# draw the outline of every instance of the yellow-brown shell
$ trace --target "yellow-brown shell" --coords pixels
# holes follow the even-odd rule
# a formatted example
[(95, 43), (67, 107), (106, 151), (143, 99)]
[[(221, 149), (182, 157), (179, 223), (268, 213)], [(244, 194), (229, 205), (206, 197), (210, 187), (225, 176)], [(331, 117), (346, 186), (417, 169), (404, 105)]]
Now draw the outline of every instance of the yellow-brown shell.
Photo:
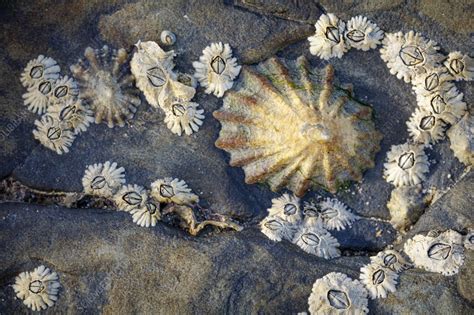
[(371, 107), (361, 104), (352, 98), (351, 92), (333, 85), (334, 69), (329, 64), (323, 72), (311, 69), (306, 58), (301, 57), (294, 61), (272, 58), (254, 67), (244, 67), (236, 91), (228, 91), (221, 109), (213, 113), (215, 118), (221, 122), (222, 126), (216, 146), (230, 153), (230, 165), (243, 167), (246, 183), (267, 182), (274, 192), (286, 187), (300, 197), (312, 186), (320, 186), (334, 193), (340, 185), (348, 181), (360, 181), (364, 170), (374, 166), (374, 156), (380, 148), (381, 133), (375, 130)]

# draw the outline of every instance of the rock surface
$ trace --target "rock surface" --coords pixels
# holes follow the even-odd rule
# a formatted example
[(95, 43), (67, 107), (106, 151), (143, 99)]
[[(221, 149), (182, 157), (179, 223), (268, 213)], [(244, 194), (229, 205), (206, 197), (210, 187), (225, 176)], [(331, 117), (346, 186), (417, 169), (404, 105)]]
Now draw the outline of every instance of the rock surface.
[[(314, 30), (313, 24), (322, 12), (332, 12), (344, 19), (361, 14), (370, 18), (387, 32), (415, 30), (438, 42), (444, 54), (456, 50), (472, 52), (472, 4), (461, 0), (448, 5), (443, 1), (374, 1), (355, 3), (344, 1), (291, 1), (211, 0), (177, 1), (123, 0), (62, 2), (21, 0), (0, 2), (0, 60), (0, 179), (10, 175), (28, 186), (46, 191), (80, 192), (82, 176), (86, 165), (111, 160), (126, 168), (127, 182), (146, 186), (159, 177), (172, 176), (184, 179), (199, 196), (204, 205), (243, 221), (245, 228), (241, 233), (208, 229), (200, 237), (192, 238), (176, 227), (160, 223), (155, 229), (141, 228), (132, 223), (128, 214), (96, 209), (74, 209), (26, 204), (27, 198), (17, 198), (18, 203), (0, 203), (0, 314), (26, 313), (27, 309), (14, 296), (10, 285), (18, 273), (43, 263), (58, 272), (63, 286), (58, 304), (46, 313), (157, 313), (218, 313), (294, 313), (305, 310), (313, 281), (331, 271), (345, 272), (356, 279), (367, 258), (396, 240), (396, 232), (388, 222), (390, 214), (386, 207), (392, 188), (382, 177), (385, 155), (391, 145), (405, 142), (408, 135), (405, 123), (416, 107), (416, 100), (410, 86), (391, 75), (376, 50), (365, 52), (351, 50), (340, 59), (332, 60), (339, 82), (353, 84), (356, 98), (374, 106), (376, 126), (385, 135), (375, 166), (365, 174), (362, 183), (352, 184), (335, 195), (361, 217), (350, 230), (335, 232), (345, 256), (330, 262), (306, 254), (290, 243), (273, 243), (259, 233), (256, 224), (264, 217), (273, 197), (278, 196), (263, 185), (245, 185), (242, 169), (228, 167), (228, 154), (213, 147), (221, 125), (210, 114), (222, 105), (222, 100), (205, 94), (200, 87), (195, 99), (205, 110), (206, 118), (200, 131), (190, 137), (173, 135), (163, 123), (164, 113), (149, 106), (143, 98), (135, 118), (125, 127), (110, 129), (103, 125), (94, 125), (76, 139), (69, 154), (58, 156), (34, 140), (31, 134), (36, 116), (23, 106), (20, 74), (28, 61), (41, 53), (53, 57), (67, 75), (69, 66), (82, 56), (86, 46), (98, 47), (106, 43), (131, 50), (138, 40), (159, 40), (161, 31), (166, 29), (176, 34), (176, 70), (192, 74), (192, 62), (198, 59), (204, 47), (215, 40), (230, 43), (240, 64), (253, 64), (273, 55), (293, 59), (304, 54), (316, 68), (327, 63), (309, 54), (307, 38)], [(448, 277), (413, 269), (402, 274), (397, 292), (385, 299), (370, 302), (371, 313), (452, 314), (473, 314), (473, 253), (466, 253), (466, 261), (458, 276)], [(474, 172), (467, 170), (453, 155), (446, 140), (428, 150), (431, 165), (429, 177), (422, 188), (436, 191), (437, 200), (431, 204), (409, 232), (401, 240), (432, 229), (455, 229), (464, 233), (473, 226)], [(472, 83), (456, 83), (464, 94), (466, 103), (473, 104)], [(324, 190), (308, 193), (306, 200), (329, 196)]]

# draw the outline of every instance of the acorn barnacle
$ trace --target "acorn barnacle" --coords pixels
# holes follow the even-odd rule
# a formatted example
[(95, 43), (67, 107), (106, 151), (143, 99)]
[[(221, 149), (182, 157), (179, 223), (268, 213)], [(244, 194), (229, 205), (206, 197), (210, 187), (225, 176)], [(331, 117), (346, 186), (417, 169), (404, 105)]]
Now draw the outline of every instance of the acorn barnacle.
[(376, 129), (372, 117), (372, 108), (354, 100), (348, 92), (334, 86), (334, 68), (330, 65), (321, 73), (310, 68), (308, 62), (303, 56), (294, 61), (272, 58), (260, 64), (256, 68), (244, 67), (236, 91), (231, 91), (225, 96), (222, 108), (212, 114), (222, 123), (222, 128), (215, 144), (230, 153), (230, 165), (243, 167), (246, 183), (267, 182), (274, 192), (286, 187), (300, 197), (312, 186), (321, 187), (334, 193), (340, 185), (353, 180), (360, 181), (364, 170), (374, 166), (373, 160), (382, 136)]
[(424, 144), (435, 143), (443, 139), (444, 139), (444, 133), (446, 126), (445, 122), (436, 115), (424, 109), (417, 108), (410, 119), (407, 123), (408, 131), (410, 135), (414, 142)]
[(202, 124), (204, 110), (198, 108), (199, 104), (194, 102), (177, 102), (172, 104), (170, 109), (165, 111), (166, 115), (165, 122), (172, 133), (176, 134), (180, 136), (184, 133), (187, 135), (191, 135), (192, 133), (197, 132)]
[(36, 128), (33, 132), (34, 138), (40, 141), (40, 143), (49, 149), (53, 150), (58, 154), (68, 153), (69, 149), (72, 145), (75, 138), (75, 134), (73, 129), (68, 129), (68, 127), (60, 121), (54, 117), (47, 114), (42, 116), (40, 120), (36, 120), (34, 124), (35, 124)]
[(125, 185), (121, 187), (114, 196), (114, 200), (117, 207), (117, 210), (130, 212), (131, 210), (144, 207), (146, 202), (148, 199), (148, 194), (146, 190), (141, 186), (135, 184), (133, 185)]
[(333, 14), (330, 13), (326, 14), (322, 14), (315, 25), (316, 30), (313, 36), (308, 37), (308, 41), (310, 42), (310, 53), (317, 56), (322, 59), (327, 60), (333, 57), (341, 58), (344, 53), (348, 50), (348, 45), (344, 42), (345, 23)]
[(42, 265), (33, 270), (20, 273), (15, 279), (15, 284), (12, 285), (13, 288), (17, 297), (23, 300), (23, 303), (28, 307), (34, 311), (38, 311), (43, 310), (54, 305), (58, 298), (58, 293), (60, 285), (57, 273)]
[(404, 246), (404, 250), (405, 252), (417, 267), (421, 267), (428, 271), (440, 273), (447, 276), (450, 276), (458, 273), (459, 269), (464, 263), (464, 254), (463, 239), (462, 235), (452, 230), (448, 230), (435, 237), (429, 235), (425, 236), (420, 234), (416, 235), (411, 239), (407, 240)]
[(351, 18), (347, 23), (347, 28), (344, 34), (346, 43), (355, 48), (361, 50), (365, 51), (376, 48), (376, 46), (380, 44), (384, 36), (384, 32), (374, 23), (367, 19), (367, 17), (361, 16), (357, 16)]
[(450, 90), (454, 85), (452, 82), (453, 78), (447, 70), (443, 67), (432, 67), (426, 69), (426, 73), (419, 74), (412, 79), (413, 89), (418, 96), (429, 98), (435, 95), (440, 92), (445, 92)]
[(426, 178), (425, 174), (429, 171), (429, 164), (428, 159), (424, 151), (423, 145), (419, 145), (406, 143), (399, 145), (393, 145), (391, 149), (387, 154), (386, 162), (384, 165), (384, 176), (387, 181), (397, 187), (415, 185), (420, 183)]
[(464, 247), (469, 250), (474, 250), (474, 231), (470, 230), (468, 234), (465, 236), (464, 241)]
[(449, 90), (445, 91), (440, 91), (427, 97), (417, 94), (417, 101), (420, 107), (430, 111), (440, 119), (450, 124), (454, 124), (463, 116), (467, 109), (467, 105), (463, 100), (463, 93), (460, 93), (456, 87), (452, 86)]
[(79, 94), (79, 90), (77, 84), (74, 79), (67, 76), (63, 76), (65, 77), (61, 77), (55, 81), (53, 87), (52, 92), (50, 96), (49, 103), (50, 101), (50, 106), (59, 103), (64, 103), (71, 99), (75, 99)]
[(31, 111), (38, 114), (42, 114), (46, 111), (48, 106), (50, 102), (50, 99), (53, 93), (54, 87), (54, 80), (50, 79), (41, 79), (35, 85), (28, 87), (27, 92), (22, 95), (24, 101), (24, 105)]
[(172, 70), (174, 66), (173, 60), (175, 55), (174, 51), (164, 51), (157, 43), (152, 41), (142, 42), (139, 41), (136, 45), (136, 50), (130, 63), (132, 72), (136, 79), (136, 86), (144, 93), (145, 97), (149, 104), (156, 108), (169, 109), (173, 101), (189, 101), (195, 96), (195, 88), (177, 81), (176, 75)]
[(293, 243), (297, 245), (306, 252), (326, 259), (330, 259), (340, 257), (339, 243), (327, 230), (323, 228), (321, 224), (310, 224), (312, 225), (301, 224), (298, 230), (295, 234), (293, 239)]
[(293, 239), (294, 231), (294, 227), (292, 224), (278, 216), (269, 215), (262, 220), (259, 225), (262, 233), (266, 235), (271, 241), (279, 242), (283, 239), (290, 241)]
[(83, 103), (82, 99), (78, 98), (69, 98), (63, 102), (59, 102), (54, 105), (48, 107), (47, 114), (51, 116), (56, 120), (60, 122), (64, 126), (68, 129), (73, 130), (76, 135), (82, 132), (85, 132), (91, 123), (94, 122), (94, 113), (87, 105)]
[(398, 79), (402, 79), (408, 83), (416, 76), (427, 72), (427, 70), (438, 65), (442, 58), (438, 51), (439, 48), (436, 42), (426, 39), (413, 31), (403, 34), (402, 32), (394, 33), (386, 33), (383, 42), (383, 46), (380, 50), (381, 58), (386, 62), (391, 74), (396, 75)]
[(319, 279), (317, 279), (313, 285), (311, 294), (308, 300), (310, 314), (314, 315), (319, 314), (365, 314), (369, 312), (368, 305), (367, 292), (363, 285), (358, 280), (354, 280), (342, 273), (332, 272)]
[(368, 292), (371, 299), (382, 298), (386, 298), (388, 293), (396, 291), (396, 287), (398, 276), (394, 271), (377, 263), (372, 263), (365, 266), (360, 269), (360, 280), (366, 287)]
[(347, 228), (352, 226), (352, 222), (358, 218), (343, 204), (343, 203), (336, 199), (327, 198), (319, 204), (320, 208), (320, 217), (322, 221), (325, 228), (329, 230), (344, 230)]
[(301, 221), (302, 217), (300, 207), (300, 202), (299, 198), (289, 194), (285, 193), (280, 197), (272, 199), (272, 207), (268, 209), (269, 216), (277, 216), (288, 222), (293, 224)]
[(20, 80), (22, 84), (25, 88), (30, 88), (44, 80), (53, 82), (60, 77), (60, 67), (54, 59), (40, 55), (36, 59), (29, 61), (22, 74)]
[(447, 134), (449, 138), (451, 143), (450, 147), (457, 159), (466, 165), (474, 165), (474, 118), (470, 113), (466, 113), (462, 119), (448, 130)]
[(165, 30), (161, 32), (160, 37), (161, 43), (162, 43), (167, 46), (169, 46), (174, 45), (174, 44), (176, 41), (176, 35), (170, 31), (166, 30)]
[(449, 54), (447, 59), (444, 63), (445, 66), (454, 77), (456, 81), (463, 80), (470, 81), (474, 79), (474, 59), (467, 55), (463, 55), (460, 51), (456, 51)]
[(122, 167), (117, 167), (117, 163), (108, 161), (107, 160), (104, 164), (98, 163), (92, 165), (88, 165), (82, 180), (84, 191), (87, 194), (110, 198), (118, 191), (125, 182), (125, 174), (124, 176), (125, 169)]
[(151, 184), (151, 194), (154, 198), (160, 202), (169, 203), (184, 204), (184, 205), (196, 203), (199, 201), (199, 197), (193, 193), (187, 185), (184, 180), (180, 180), (176, 178), (167, 177), (163, 179), (159, 179), (155, 181)]
[(141, 207), (133, 209), (130, 212), (132, 215), (133, 222), (140, 226), (145, 227), (150, 227), (150, 226), (154, 227), (161, 217), (160, 207), (160, 203), (151, 198), (147, 197), (149, 198), (144, 199), (143, 205)]
[(203, 54), (198, 61), (193, 62), (193, 66), (196, 70), (194, 75), (203, 87), (207, 89), (204, 91), (208, 94), (214, 93), (213, 94), (218, 97), (222, 97), (226, 91), (233, 87), (233, 81), (239, 74), (241, 66), (237, 64), (237, 59), (232, 56), (232, 51), (230, 45), (220, 43), (213, 43), (203, 50)]
[(106, 45), (99, 49), (86, 48), (84, 55), (85, 59), (80, 60), (77, 64), (71, 66), (70, 69), (78, 83), (80, 90), (79, 96), (88, 104), (95, 114), (95, 122), (100, 123), (105, 120), (109, 128), (113, 128), (115, 125), (124, 126), (126, 120), (131, 119), (140, 103), (139, 92), (134, 86), (134, 78), (129, 71), (127, 64), (128, 55), (124, 48), (116, 50), (111, 49)]
[(403, 257), (401, 253), (395, 250), (391, 249), (387, 249), (387, 250), (379, 252), (376, 256), (372, 256), (370, 259), (372, 264), (377, 264), (381, 266), (386, 267), (398, 273), (410, 268), (411, 264)]

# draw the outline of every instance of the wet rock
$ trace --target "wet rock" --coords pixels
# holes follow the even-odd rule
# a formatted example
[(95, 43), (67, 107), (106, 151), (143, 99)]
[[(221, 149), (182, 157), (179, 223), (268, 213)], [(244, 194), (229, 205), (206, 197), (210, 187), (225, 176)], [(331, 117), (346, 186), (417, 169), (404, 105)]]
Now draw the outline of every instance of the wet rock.
[(280, 0), (276, 1), (266, 0), (234, 0), (233, 4), (237, 7), (243, 8), (252, 11), (267, 15), (273, 15), (285, 19), (314, 24), (323, 12), (317, 2), (301, 0), (291, 1)]

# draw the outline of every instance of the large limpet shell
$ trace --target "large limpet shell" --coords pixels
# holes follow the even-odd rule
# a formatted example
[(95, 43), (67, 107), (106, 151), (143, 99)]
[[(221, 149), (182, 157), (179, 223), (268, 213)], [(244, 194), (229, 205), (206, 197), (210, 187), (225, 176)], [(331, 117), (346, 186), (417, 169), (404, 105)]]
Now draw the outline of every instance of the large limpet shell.
[(382, 136), (375, 128), (371, 107), (356, 102), (347, 91), (333, 86), (334, 70), (330, 64), (322, 73), (311, 68), (303, 56), (294, 61), (272, 58), (260, 64), (255, 68), (244, 67), (237, 91), (230, 91), (224, 99), (223, 107), (212, 114), (223, 124), (215, 146), (230, 152), (230, 166), (243, 166), (246, 183), (267, 182), (274, 192), (286, 187), (298, 196), (302, 196), (312, 186), (320, 186), (334, 193), (341, 184), (351, 180), (360, 181), (364, 170), (374, 166), (373, 160)]

